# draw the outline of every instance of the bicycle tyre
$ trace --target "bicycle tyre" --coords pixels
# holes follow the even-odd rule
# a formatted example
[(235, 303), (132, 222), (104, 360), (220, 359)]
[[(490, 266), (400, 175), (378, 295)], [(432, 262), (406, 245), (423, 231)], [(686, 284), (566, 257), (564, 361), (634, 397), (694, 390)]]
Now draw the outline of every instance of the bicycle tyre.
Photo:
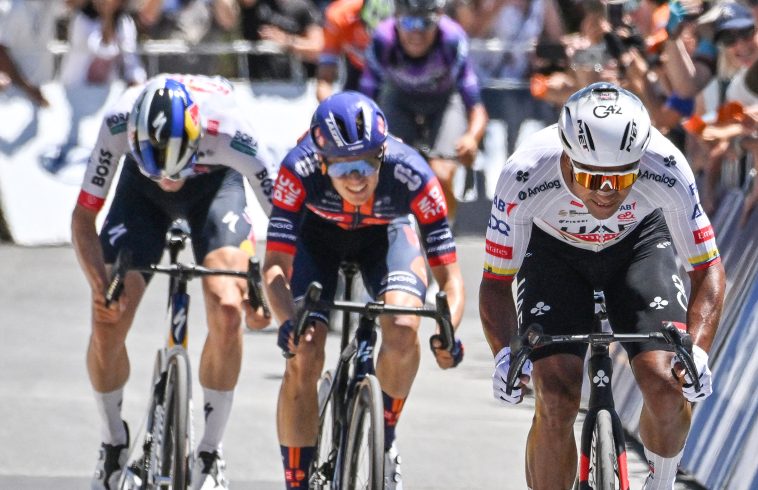
[(335, 431), (334, 402), (331, 392), (334, 381), (333, 370), (326, 370), (319, 381), (317, 394), (318, 398), (319, 428), (316, 446), (315, 457), (311, 465), (309, 476), (309, 489), (318, 490), (329, 488), (329, 483), (333, 481), (336, 459), (336, 450), (338, 446)]
[(179, 356), (174, 356), (169, 359), (164, 403), (166, 419), (163, 428), (164, 432), (159, 450), (161, 457), (161, 475), (170, 481), (172, 490), (185, 490), (189, 481), (188, 472), (189, 450), (189, 390), (188, 367), (183, 357)]
[(612, 415), (606, 410), (601, 410), (597, 413), (593, 433), (591, 461), (592, 466), (591, 470), (594, 483), (594, 490), (619, 490), (616, 448), (613, 428)]
[[(378, 379), (372, 375), (367, 375), (356, 387), (356, 392), (353, 401), (347, 437), (346, 451), (342, 456), (342, 476), (343, 488), (347, 490), (384, 490), (384, 419), (383, 402), (381, 389)], [(363, 464), (367, 465), (367, 475), (362, 475), (362, 468)]]

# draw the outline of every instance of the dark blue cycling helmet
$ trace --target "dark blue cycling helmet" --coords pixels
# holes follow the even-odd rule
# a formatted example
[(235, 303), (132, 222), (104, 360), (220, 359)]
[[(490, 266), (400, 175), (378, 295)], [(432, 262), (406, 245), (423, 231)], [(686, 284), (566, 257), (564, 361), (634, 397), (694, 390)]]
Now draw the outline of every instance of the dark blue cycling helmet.
[(310, 129), (310, 135), (319, 153), (328, 158), (338, 158), (360, 156), (374, 152), (379, 155), (388, 135), (386, 119), (383, 113), (374, 101), (363, 94), (353, 91), (346, 91), (332, 95), (320, 103), (313, 116)]

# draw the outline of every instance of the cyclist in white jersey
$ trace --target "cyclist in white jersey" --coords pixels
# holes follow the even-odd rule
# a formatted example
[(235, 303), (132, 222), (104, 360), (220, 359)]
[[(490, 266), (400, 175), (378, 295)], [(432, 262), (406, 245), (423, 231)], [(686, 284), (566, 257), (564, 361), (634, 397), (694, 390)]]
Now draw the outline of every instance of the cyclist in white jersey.
[[(657, 332), (663, 320), (685, 322), (694, 342), (694, 356), (703, 388), (696, 393), (688, 376), (672, 377), (672, 366), (681, 374), (680, 366), (666, 346), (658, 343), (624, 344), (645, 402), (640, 417), (640, 434), (651, 469), (644, 490), (672, 489), (690, 424), (691, 404), (711, 394), (708, 354), (721, 313), (725, 281), (713, 230), (700, 204), (694, 178), (685, 157), (651, 125), (647, 111), (636, 96), (610, 83), (595, 83), (573, 94), (564, 106), (558, 123), (537, 133), (516, 150), (503, 169), (497, 185), (486, 235), (486, 255), (480, 293), (480, 313), (486, 337), (495, 356), (493, 396), (506, 404), (519, 403), (524, 395), (520, 389), (507, 396), (504, 384), (510, 361), (509, 340), (519, 329), (538, 322), (547, 334), (588, 333), (594, 311), (593, 290), (604, 290), (611, 324), (617, 333)], [(527, 444), (526, 470), (528, 487), (535, 489), (572, 488), (577, 466), (573, 426), (579, 407), (586, 344), (564, 344), (538, 349), (522, 371), (522, 384), (534, 379), (535, 413)], [(673, 249), (677, 252), (690, 279), (689, 303)]]
[[(224, 79), (185, 75), (161, 75), (140, 86), (129, 89), (105, 114), (73, 215), (72, 232), (74, 247), (92, 291), (92, 329), (87, 356), (88, 371), (103, 425), (100, 455), (92, 485), (92, 489), (114, 489), (125, 463), (129, 441), (128, 425), (121, 418), (122, 393), (130, 370), (124, 342), (149, 277), (129, 271), (120, 303), (105, 307), (104, 293), (110, 268), (122, 247), (132, 250), (134, 266), (146, 266), (161, 259), (167, 229), (175, 218), (184, 218), (189, 223), (195, 260), (208, 268), (245, 270), (248, 257), (254, 252), (251, 222), (245, 211), (243, 176), (247, 178), (264, 210), (268, 213), (275, 169), (259, 156), (259, 142), (237, 102), (231, 84)], [(220, 442), (228, 419), (241, 364), (242, 348), (241, 318), (244, 303), (247, 326), (260, 329), (268, 323), (261, 311), (253, 312), (244, 301), (246, 285), (243, 279), (216, 276), (202, 279), (209, 328), (199, 366), (199, 379), (204, 391), (205, 430), (197, 448), (197, 461), (193, 468), (192, 488), (226, 488)], [(94, 221), (104, 204), (122, 156), (125, 156), (115, 194), (99, 236)]]

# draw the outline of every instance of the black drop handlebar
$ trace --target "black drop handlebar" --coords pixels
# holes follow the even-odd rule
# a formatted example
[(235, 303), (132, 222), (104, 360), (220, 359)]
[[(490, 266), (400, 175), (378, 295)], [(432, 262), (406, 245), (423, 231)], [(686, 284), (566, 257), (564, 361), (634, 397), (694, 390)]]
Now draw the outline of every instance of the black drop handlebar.
[[(357, 313), (366, 318), (374, 319), (378, 316), (388, 314), (413, 315), (435, 319), (439, 327), (440, 333), (433, 335), (430, 339), (430, 345), (438, 338), (441, 343), (441, 348), (451, 353), (455, 345), (454, 329), (452, 324), (450, 311), (446, 293), (441, 291), (436, 294), (436, 308), (394, 306), (386, 304), (382, 301), (372, 301), (365, 303), (342, 301), (324, 301), (320, 299), (323, 288), (319, 282), (311, 282), (304, 296), (294, 324), (294, 340), (296, 345), (300, 336), (304, 334), (308, 324), (308, 315), (314, 311), (321, 309)], [(291, 355), (285, 353), (285, 357), (291, 357)]]
[(530, 325), (523, 335), (513, 337), (511, 341), (511, 361), (507, 377), (507, 386), (506, 390), (509, 395), (519, 382), (519, 378), (522, 369), (531, 352), (536, 348), (552, 344), (576, 342), (592, 345), (608, 345), (613, 342), (645, 342), (651, 340), (658, 340), (673, 346), (675, 353), (684, 366), (685, 371), (693, 381), (695, 390), (699, 391), (701, 386), (697, 371), (692, 355), (692, 339), (686, 331), (681, 330), (672, 322), (663, 322), (661, 331), (644, 334), (631, 334), (595, 333), (575, 335), (546, 335), (540, 325), (536, 324)]
[(130, 270), (148, 274), (159, 273), (165, 274), (183, 283), (199, 277), (208, 276), (227, 276), (245, 278), (248, 286), (248, 302), (253, 309), (262, 308), (266, 318), (270, 318), (271, 314), (267, 303), (262, 291), (262, 282), (259, 259), (255, 257), (250, 257), (247, 271), (238, 271), (222, 269), (213, 269), (193, 264), (172, 263), (168, 265), (132, 266), (132, 251), (123, 247), (118, 254), (112, 270), (110, 281), (105, 292), (105, 299), (106, 307), (109, 307), (112, 302), (117, 301), (123, 291), (125, 275)]

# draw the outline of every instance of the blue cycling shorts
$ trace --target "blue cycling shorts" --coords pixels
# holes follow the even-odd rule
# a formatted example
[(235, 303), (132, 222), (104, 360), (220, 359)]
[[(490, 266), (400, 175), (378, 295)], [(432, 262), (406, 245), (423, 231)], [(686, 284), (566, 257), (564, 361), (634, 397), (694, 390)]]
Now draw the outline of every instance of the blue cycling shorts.
[[(302, 298), (311, 282), (318, 281), (323, 286), (322, 299), (328, 301), (334, 300), (340, 264), (344, 261), (354, 262), (359, 266), (365, 287), (372, 298), (377, 298), (389, 291), (402, 291), (417, 297), (424, 301), (427, 287), (426, 266), (418, 237), (407, 216), (397, 218), (387, 225), (375, 225), (353, 230), (346, 230), (307, 211), (297, 242), (291, 282), (291, 289), (295, 299)], [(314, 316), (328, 322), (329, 311), (318, 311)]]

